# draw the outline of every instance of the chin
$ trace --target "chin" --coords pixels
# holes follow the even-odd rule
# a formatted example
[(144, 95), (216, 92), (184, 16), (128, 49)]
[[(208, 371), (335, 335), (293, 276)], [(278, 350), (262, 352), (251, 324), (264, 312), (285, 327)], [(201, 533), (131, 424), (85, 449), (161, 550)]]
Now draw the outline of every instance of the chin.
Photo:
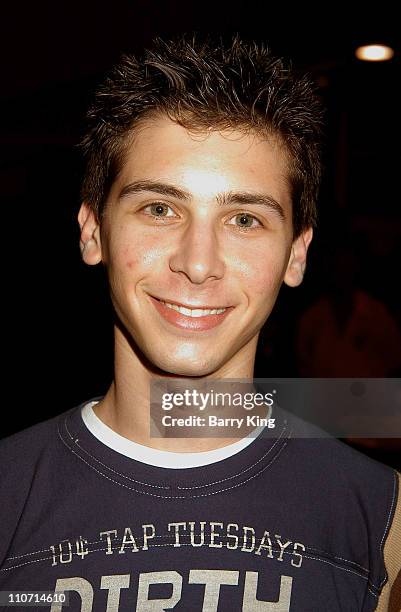
[(166, 360), (161, 359), (155, 360), (155, 365), (168, 374), (190, 377), (196, 377), (211, 375), (219, 369), (220, 365), (215, 359), (213, 360), (206, 361), (200, 358), (186, 359), (172, 359), (170, 355)]

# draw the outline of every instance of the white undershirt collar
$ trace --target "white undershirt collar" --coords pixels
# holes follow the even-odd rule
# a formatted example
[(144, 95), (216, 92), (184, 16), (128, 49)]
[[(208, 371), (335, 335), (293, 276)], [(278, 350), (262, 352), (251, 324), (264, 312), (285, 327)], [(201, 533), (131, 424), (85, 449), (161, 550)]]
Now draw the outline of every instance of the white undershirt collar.
[[(245, 437), (238, 441), (221, 448), (208, 451), (189, 453), (170, 452), (151, 448), (132, 441), (117, 433), (104, 423), (93, 411), (93, 407), (98, 401), (87, 402), (82, 408), (82, 418), (89, 431), (102, 443), (119, 453), (143, 463), (157, 467), (176, 469), (190, 468), (208, 465), (225, 459), (234, 455), (249, 446), (262, 431), (263, 427), (258, 427)], [(271, 406), (266, 417), (271, 418)]]

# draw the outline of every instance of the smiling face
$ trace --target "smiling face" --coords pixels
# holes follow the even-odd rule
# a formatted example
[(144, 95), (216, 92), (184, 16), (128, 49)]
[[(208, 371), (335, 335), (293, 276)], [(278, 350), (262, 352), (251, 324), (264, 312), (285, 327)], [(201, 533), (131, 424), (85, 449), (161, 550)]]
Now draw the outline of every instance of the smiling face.
[(292, 210), (286, 154), (276, 140), (263, 140), (255, 135), (238, 132), (216, 132), (195, 136), (169, 119), (160, 117), (143, 125), (135, 134), (121, 171), (111, 189), (101, 230), (97, 225), (92, 210), (84, 203), (79, 214), (82, 244), (87, 244), (82, 257), (90, 265), (102, 260), (107, 268), (112, 300), (116, 313), (136, 345), (154, 365), (166, 372), (186, 376), (211, 375), (215, 377), (251, 375), (259, 331), (272, 309), (283, 281), (294, 287), (301, 282), (312, 229), (307, 230), (293, 242)]

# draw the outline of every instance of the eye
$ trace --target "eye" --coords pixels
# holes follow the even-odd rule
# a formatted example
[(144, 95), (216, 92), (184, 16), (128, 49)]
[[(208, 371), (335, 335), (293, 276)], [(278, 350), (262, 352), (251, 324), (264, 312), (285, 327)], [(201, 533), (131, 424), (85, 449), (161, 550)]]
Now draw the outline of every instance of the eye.
[(241, 229), (253, 229), (259, 226), (262, 226), (261, 222), (255, 217), (249, 213), (244, 212), (238, 214), (231, 218), (229, 224), (234, 225)]
[(174, 217), (176, 216), (174, 212), (171, 207), (164, 203), (160, 202), (156, 202), (145, 206), (142, 210), (148, 215), (156, 218), (169, 217)]

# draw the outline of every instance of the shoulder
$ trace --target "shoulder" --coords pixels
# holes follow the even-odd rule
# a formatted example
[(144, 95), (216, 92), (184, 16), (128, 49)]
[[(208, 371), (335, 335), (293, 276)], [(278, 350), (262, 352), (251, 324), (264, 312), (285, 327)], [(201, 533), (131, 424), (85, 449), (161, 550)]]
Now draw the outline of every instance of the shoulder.
[(384, 464), (371, 458), (340, 440), (333, 437), (318, 427), (290, 414), (288, 421), (291, 432), (291, 442), (293, 458), (298, 457), (299, 461), (294, 463), (296, 469), (302, 470), (305, 479), (317, 487), (321, 486), (325, 489), (337, 494), (342, 501), (347, 496), (357, 497), (359, 501), (367, 503), (372, 510), (377, 506), (379, 514), (383, 512), (383, 504), (391, 506), (392, 501), (397, 492), (398, 485), (395, 470)]
[(60, 414), (29, 427), (0, 440), (0, 498), (8, 500), (10, 504), (16, 506), (22, 503), (29, 491), (36, 474), (40, 472), (47, 472), (55, 466), (59, 452), (60, 444), (59, 431), (60, 423), (71, 413), (80, 408), (77, 406)]
[(32, 465), (35, 458), (39, 456), (57, 436), (58, 424), (61, 419), (77, 408), (75, 407), (62, 413), (24, 429), (0, 440), (0, 475), (2, 470), (12, 462), (14, 466), (16, 462), (20, 468), (22, 464)]
[[(308, 497), (308, 507), (315, 516), (315, 521), (321, 521), (322, 529), (325, 533), (332, 533), (329, 537), (331, 548), (342, 551), (342, 557), (348, 554), (350, 559), (369, 570), (369, 590), (380, 602), (383, 596), (387, 603), (394, 590), (393, 586), (401, 569), (401, 558), (398, 545), (401, 540), (401, 513), (400, 476), (397, 471), (367, 456), (338, 439), (330, 437), (318, 428), (295, 417), (291, 417), (292, 433), (292, 452), (291, 462), (294, 467), (293, 482), (297, 483), (298, 490)], [(388, 608), (377, 608), (383, 611)]]
[(23, 440), (25, 442), (29, 440), (33, 441), (34, 439), (38, 441), (47, 436), (48, 431), (52, 429), (62, 415), (70, 412), (70, 409), (64, 413), (59, 414), (20, 430), (6, 437), (0, 439), (0, 450), (2, 450), (11, 447), (16, 444), (20, 444)]
[(51, 476), (57, 470), (60, 464), (58, 426), (59, 422), (79, 407), (77, 406), (68, 411), (34, 425), (0, 440), (0, 498), (2, 502), (2, 511), (0, 511), (0, 566), (6, 554), (25, 508), (26, 504), (34, 489), (34, 483), (39, 480), (50, 486)]

